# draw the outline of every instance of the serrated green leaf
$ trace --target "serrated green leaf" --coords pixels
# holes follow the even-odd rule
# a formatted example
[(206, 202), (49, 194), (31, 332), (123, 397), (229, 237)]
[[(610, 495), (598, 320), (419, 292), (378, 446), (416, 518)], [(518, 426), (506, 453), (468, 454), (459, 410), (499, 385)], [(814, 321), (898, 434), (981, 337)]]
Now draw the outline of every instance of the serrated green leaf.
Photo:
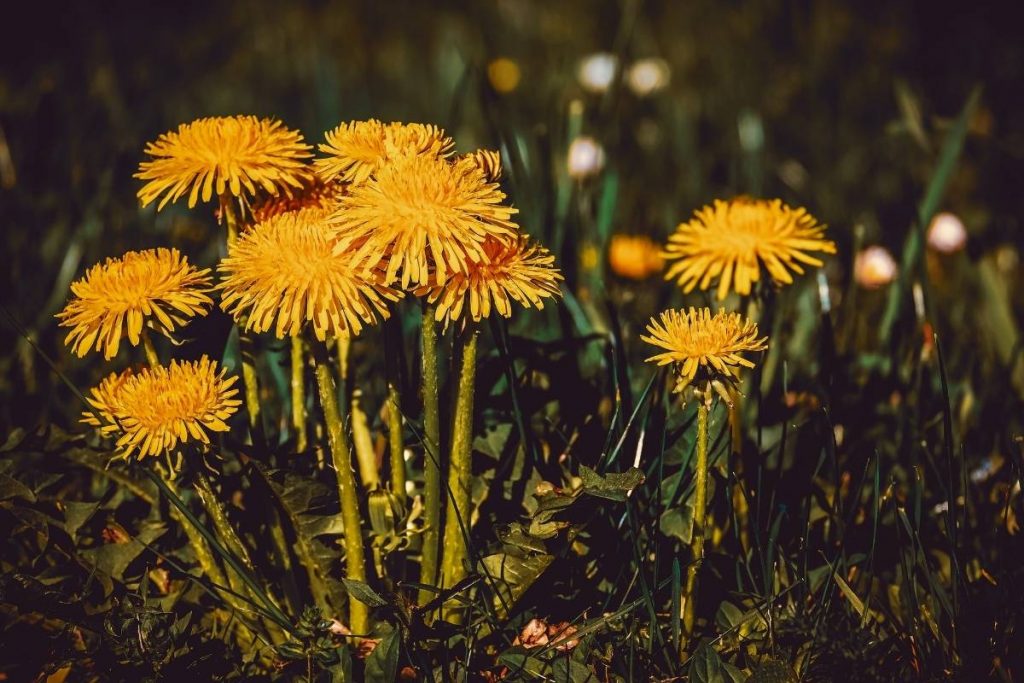
[(727, 683), (722, 661), (718, 654), (709, 641), (705, 640), (698, 647), (694, 653), (689, 665), (689, 679), (694, 683)]
[(361, 581), (345, 578), (341, 579), (351, 597), (372, 608), (382, 607), (388, 604), (386, 600), (372, 589), (369, 585)]
[(641, 469), (631, 468), (625, 472), (619, 473), (609, 473), (603, 476), (585, 465), (581, 465), (580, 473), (583, 483), (583, 492), (590, 495), (620, 502), (625, 501), (628, 493), (644, 482), (644, 475)]
[(507, 553), (499, 553), (484, 557), (481, 561), (482, 571), (491, 577), (499, 594), (494, 596), (494, 607), (501, 618), (507, 618), (509, 609), (519, 600), (526, 591), (543, 573), (554, 560), (554, 556), (545, 554), (523, 557)]
[(365, 669), (365, 680), (369, 683), (393, 683), (396, 678), (401, 643), (397, 629), (382, 637), (372, 652), (367, 658)]

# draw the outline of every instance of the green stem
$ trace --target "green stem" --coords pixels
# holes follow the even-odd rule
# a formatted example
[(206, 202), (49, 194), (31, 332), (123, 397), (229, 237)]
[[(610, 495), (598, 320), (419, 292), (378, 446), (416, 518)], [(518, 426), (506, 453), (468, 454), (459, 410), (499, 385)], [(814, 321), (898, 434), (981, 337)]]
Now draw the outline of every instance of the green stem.
[[(471, 519), (471, 501), (472, 469), (471, 465), (473, 414), (478, 330), (469, 328), (459, 338), (460, 352), (460, 372), (453, 423), (453, 431), (448, 482), (450, 494), (446, 508), (442, 573), (442, 584), (446, 589), (454, 586), (468, 576), (468, 548), (467, 543)], [(446, 615), (446, 619), (459, 624), (462, 619), (462, 611), (458, 610)]]
[(380, 487), (380, 480), (373, 441), (366, 414), (362, 407), (362, 392), (356, 388), (352, 394), (350, 409), (350, 414), (354, 448), (360, 475), (360, 481), (366, 490), (371, 491)]
[[(327, 428), (329, 445), (337, 476), (344, 532), (344, 541), (346, 553), (346, 576), (350, 579), (365, 582), (367, 578), (362, 533), (362, 526), (357, 495), (357, 489), (352, 464), (351, 449), (343, 427), (337, 396), (337, 388), (326, 355), (326, 348), (318, 348), (315, 371), (321, 403)], [(368, 634), (369, 618), (367, 606), (349, 596), (349, 626), (356, 635)]]
[[(423, 496), (425, 525), (422, 537), (422, 551), (420, 583), (433, 586), (438, 583), (439, 543), (441, 508), (440, 431), (438, 400), (437, 333), (434, 317), (436, 306), (425, 303), (422, 320), (422, 375), (424, 454), (424, 492)], [(435, 597), (434, 592), (424, 589), (419, 592), (419, 604), (424, 604)]]
[(699, 399), (697, 418), (697, 456), (695, 466), (695, 493), (693, 525), (691, 544), (691, 562), (688, 567), (685, 588), (683, 595), (684, 613), (683, 618), (685, 634), (692, 636), (694, 631), (697, 576), (700, 565), (703, 560), (706, 514), (708, 469), (708, 419), (709, 409), (703, 397)]
[(403, 430), (400, 396), (397, 385), (393, 382), (389, 382), (388, 389), (386, 411), (390, 457), (390, 477), (391, 491), (394, 496), (404, 503), (406, 496), (406, 476), (404, 456)]
[(300, 453), (304, 452), (307, 446), (305, 404), (305, 386), (304, 375), (305, 363), (304, 344), (301, 336), (293, 336), (291, 340), (291, 401), (292, 425), (296, 435), (296, 450)]
[(147, 329), (143, 328), (141, 335), (142, 343), (143, 347), (149, 366), (154, 368), (160, 366), (160, 362), (151, 338)]

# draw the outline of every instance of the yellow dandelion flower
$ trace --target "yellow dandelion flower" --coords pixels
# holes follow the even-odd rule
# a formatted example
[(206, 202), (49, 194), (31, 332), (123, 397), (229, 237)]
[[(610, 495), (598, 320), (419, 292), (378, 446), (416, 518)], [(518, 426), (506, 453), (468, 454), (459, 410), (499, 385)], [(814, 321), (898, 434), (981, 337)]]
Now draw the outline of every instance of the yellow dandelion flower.
[(359, 184), (364, 182), (387, 162), (407, 156), (445, 157), (451, 154), (455, 143), (443, 130), (433, 125), (421, 124), (383, 123), (375, 119), (345, 123), (326, 133), (326, 143), (318, 146), (319, 151), (327, 155), (315, 161), (316, 171), (323, 180), (328, 182), (336, 180), (347, 183)]
[(326, 212), (315, 207), (274, 216), (240, 236), (217, 268), (223, 280), (218, 286), (222, 291), (221, 306), (238, 320), (245, 319), (245, 328), (259, 333), (273, 329), (278, 338), (298, 335), (305, 323), (311, 324), (317, 338), (322, 340), (358, 334), (362, 327), (388, 317), (387, 301), (399, 300), (401, 293), (383, 285), (379, 271), (357, 266), (349, 253), (334, 251), (334, 243), (325, 225)]
[(645, 236), (620, 235), (612, 235), (609, 246), (608, 257), (609, 265), (613, 273), (620, 277), (635, 280), (643, 280), (660, 271), (663, 267), (663, 261), (660, 248), (653, 240)]
[(723, 394), (721, 382), (734, 383), (738, 380), (741, 367), (752, 368), (754, 363), (744, 358), (740, 353), (765, 350), (768, 338), (758, 338), (758, 326), (737, 313), (727, 313), (721, 310), (714, 314), (707, 308), (687, 310), (669, 310), (661, 313), (659, 318), (652, 318), (647, 327), (648, 335), (640, 337), (644, 342), (665, 350), (647, 359), (661, 366), (673, 364), (676, 372), (675, 392), (682, 392), (695, 382), (705, 393), (711, 384)]
[[(554, 256), (543, 247), (529, 242), (525, 236), (521, 236), (509, 245), (493, 238), (484, 243), (485, 259), (479, 262), (471, 262), (468, 272), (457, 272), (431, 286), (422, 286), (414, 292), (419, 296), (426, 296), (429, 302), (437, 304), (435, 319), (447, 326), (451, 321), (471, 319), (477, 322), (490, 316), (492, 310), (505, 317), (512, 316), (512, 300), (526, 307), (543, 308), (545, 298), (560, 296), (559, 282), (564, 278), (554, 265)], [(468, 301), (468, 310), (463, 313)]]
[(404, 158), (383, 166), (371, 180), (352, 189), (340, 202), (330, 221), (338, 240), (336, 252), (352, 251), (358, 262), (372, 264), (384, 262), (386, 285), (401, 281), (402, 287), (429, 285), (433, 273), (438, 281), (444, 281), (453, 273), (470, 273), (470, 264), (487, 260), (484, 244), (489, 237), (508, 243), (518, 234), (518, 227), (510, 220), (517, 210), (502, 204), (506, 196), (495, 183), (489, 182), (477, 164), (449, 162), (443, 159), (418, 156)]
[(116, 445), (122, 456), (141, 458), (173, 453), (179, 445), (192, 441), (205, 445), (210, 443), (209, 432), (228, 432), (226, 421), (237, 411), (242, 402), (234, 398), (238, 392), (233, 386), (237, 380), (236, 376), (227, 377), (225, 368), (218, 369), (217, 363), (204, 356), (198, 361), (186, 362), (172, 361), (169, 367), (158, 366), (145, 368), (137, 373), (112, 374), (92, 390), (89, 402), (96, 411), (83, 413), (82, 422), (98, 428), (103, 435), (118, 435)]
[(465, 163), (482, 171), (488, 182), (495, 183), (501, 179), (503, 171), (502, 172), (501, 158), (498, 151), (486, 149), (480, 149), (459, 157), (458, 163)]
[(344, 186), (336, 183), (326, 183), (314, 176), (310, 181), (306, 182), (303, 188), (290, 196), (285, 194), (263, 197), (252, 205), (250, 209), (253, 223), (263, 222), (274, 216), (281, 214), (309, 208), (324, 210), (330, 210), (335, 206), (344, 192)]
[(180, 126), (177, 130), (165, 133), (145, 147), (145, 153), (154, 159), (141, 163), (135, 177), (148, 182), (139, 190), (138, 195), (144, 207), (162, 195), (158, 210), (188, 192), (188, 206), (193, 208), (200, 196), (204, 202), (227, 193), (233, 196), (254, 195), (261, 189), (272, 195), (301, 188), (312, 172), (305, 160), (311, 156), (311, 146), (304, 143), (301, 133), (287, 128), (280, 121), (249, 116), (203, 118)]
[(807, 252), (836, 253), (835, 243), (824, 238), (825, 228), (803, 208), (793, 209), (778, 200), (761, 200), (742, 197), (727, 202), (719, 200), (697, 211), (689, 222), (681, 224), (670, 238), (663, 255), (671, 264), (665, 276), (667, 280), (676, 279), (686, 293), (697, 287), (707, 290), (714, 279), (718, 278), (717, 296), (719, 300), (724, 299), (732, 288), (740, 295), (749, 295), (753, 283), (759, 280), (762, 264), (776, 283), (789, 284), (793, 282), (791, 271), (803, 274), (802, 264), (820, 267), (823, 262)]
[(144, 326), (168, 336), (194, 316), (206, 315), (214, 301), (205, 293), (210, 291), (212, 282), (209, 269), (197, 270), (175, 249), (160, 248), (138, 252), (129, 252), (118, 258), (111, 258), (90, 268), (82, 278), (71, 285), (73, 297), (62, 311), (56, 315), (62, 327), (72, 327), (64, 342), (81, 358), (92, 349), (103, 350), (105, 359), (112, 359), (119, 350), (122, 336), (126, 334), (131, 345), (138, 346)]

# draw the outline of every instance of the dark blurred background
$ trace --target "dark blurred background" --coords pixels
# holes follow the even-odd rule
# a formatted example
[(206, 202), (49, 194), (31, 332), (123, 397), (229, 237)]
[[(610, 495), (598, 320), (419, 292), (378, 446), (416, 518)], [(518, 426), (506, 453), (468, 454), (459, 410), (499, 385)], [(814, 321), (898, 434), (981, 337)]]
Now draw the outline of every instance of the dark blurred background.
[[(526, 228), (556, 249), (573, 287), (578, 286), (577, 255), (589, 246), (602, 249), (610, 233), (645, 233), (660, 241), (701, 203), (739, 193), (775, 196), (807, 207), (830, 227), (841, 248), (829, 278), (848, 281), (853, 252), (863, 244), (882, 244), (898, 256), (945, 133), (975, 86), (983, 87), (981, 103), (970, 123), (966, 152), (942, 205), (962, 217), (969, 233), (968, 256), (976, 260), (1005, 249), (1010, 280), (1016, 277), (1016, 247), (1021, 241), (1019, 194), (1024, 182), (1024, 109), (1020, 105), (1024, 43), (1014, 4), (915, 2), (639, 2), (504, 0), (481, 2), (207, 2), (143, 3), (119, 1), (96, 3), (22, 3), (7, 10), (0, 56), (0, 222), (3, 232), (2, 302), (46, 352), (83, 384), (98, 373), (68, 359), (52, 316), (66, 300), (68, 284), (94, 262), (129, 249), (174, 244), (207, 266), (216, 258), (213, 217), (204, 209), (139, 210), (133, 177), (145, 143), (161, 133), (200, 116), (246, 113), (279, 117), (315, 144), (339, 121), (369, 117), (437, 123), (454, 135), (461, 150), (500, 146), (510, 171), (507, 187)], [(51, 373), (5, 322), (3, 326), (0, 425), (27, 424), (60, 409)], [(582, 133), (602, 144), (606, 162), (599, 177), (568, 178), (565, 165), (569, 142)], [(597, 221), (596, 237), (580, 239), (589, 222)]]

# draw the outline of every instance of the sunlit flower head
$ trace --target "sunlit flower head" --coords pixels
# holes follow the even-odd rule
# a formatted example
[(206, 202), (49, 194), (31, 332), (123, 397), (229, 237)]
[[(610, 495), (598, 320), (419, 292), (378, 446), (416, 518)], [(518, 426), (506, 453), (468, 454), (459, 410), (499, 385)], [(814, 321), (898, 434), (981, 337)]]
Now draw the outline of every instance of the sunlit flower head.
[(387, 302), (399, 299), (402, 294), (383, 285), (380, 273), (372, 268), (357, 267), (349, 252), (337, 252), (325, 224), (327, 212), (314, 208), (276, 215), (241, 235), (217, 268), (222, 280), (218, 286), (222, 290), (221, 307), (245, 325), (245, 329), (259, 333), (272, 330), (278, 338), (298, 335), (308, 322), (318, 339), (336, 338), (358, 334), (364, 325), (371, 325), (388, 316)]
[(316, 172), (325, 182), (338, 181), (360, 185), (367, 180), (386, 163), (409, 156), (446, 157), (452, 153), (455, 142), (436, 126), (416, 123), (404, 124), (396, 122), (385, 124), (375, 119), (345, 123), (326, 133), (326, 143), (318, 146), (319, 151), (327, 156), (315, 160)]
[(835, 243), (824, 238), (825, 228), (803, 208), (794, 209), (777, 200), (761, 200), (742, 197), (729, 201), (715, 200), (714, 204), (698, 210), (690, 221), (679, 225), (662, 254), (670, 264), (665, 276), (667, 280), (675, 279), (686, 293), (697, 287), (706, 291), (717, 277), (717, 299), (724, 300), (731, 288), (741, 295), (750, 294), (753, 283), (759, 281), (762, 266), (777, 284), (789, 284), (793, 282), (792, 272), (803, 274), (802, 264), (818, 267), (824, 263), (809, 253), (836, 253)]
[(511, 218), (518, 211), (504, 204), (505, 194), (474, 164), (448, 161), (434, 157), (414, 156), (384, 165), (371, 180), (355, 187), (341, 199), (338, 209), (330, 219), (337, 238), (336, 252), (353, 252), (358, 263), (370, 265), (383, 263), (386, 285), (400, 282), (403, 288), (430, 284), (432, 275), (443, 282), (454, 272), (468, 273), (472, 264), (488, 258), (483, 246), (489, 237), (510, 243), (519, 230)]
[(102, 350), (107, 360), (117, 355), (123, 335), (133, 347), (139, 345), (144, 326), (168, 336), (195, 316), (206, 315), (214, 301), (205, 293), (211, 290), (212, 281), (209, 269), (197, 270), (175, 249), (160, 248), (138, 252), (129, 252), (118, 258), (111, 258), (90, 268), (83, 277), (71, 284), (72, 298), (61, 312), (56, 315), (62, 327), (71, 327), (65, 341), (77, 356), (84, 357), (91, 349)]
[(470, 319), (477, 322), (490, 316), (492, 311), (504, 317), (511, 317), (513, 301), (525, 307), (543, 309), (544, 299), (559, 296), (562, 275), (554, 265), (554, 257), (544, 247), (531, 243), (526, 236), (522, 235), (509, 244), (493, 238), (484, 243), (485, 258), (478, 262), (470, 262), (468, 272), (456, 272), (432, 285), (419, 287), (415, 293), (436, 305), (435, 319), (447, 326), (450, 322)]
[(609, 245), (608, 257), (609, 265), (613, 273), (620, 277), (636, 280), (643, 280), (661, 271), (663, 267), (663, 261), (660, 248), (656, 243), (647, 236), (639, 235), (627, 235), (617, 234), (612, 236)]
[(951, 254), (963, 249), (967, 241), (967, 231), (961, 219), (953, 213), (942, 212), (934, 216), (927, 233), (927, 243), (930, 248), (943, 254)]
[(233, 387), (238, 377), (227, 377), (225, 369), (218, 369), (217, 363), (204, 356), (198, 361), (172, 361), (169, 367), (159, 366), (145, 368), (137, 373), (130, 371), (110, 375), (94, 388), (88, 400), (94, 411), (85, 411), (81, 421), (99, 429), (103, 435), (116, 435), (118, 452), (126, 458), (134, 456), (141, 458), (173, 453), (179, 445), (193, 441), (203, 446), (210, 443), (209, 433), (229, 431), (226, 422), (238, 409), (241, 402), (234, 398), (239, 392)]
[(272, 195), (301, 188), (303, 183), (310, 175), (310, 167), (305, 160), (311, 156), (311, 146), (304, 143), (301, 133), (285, 127), (280, 121), (252, 116), (206, 117), (180, 126), (177, 130), (162, 134), (156, 141), (146, 145), (145, 153), (153, 159), (141, 163), (135, 177), (148, 182), (137, 193), (144, 207), (162, 195), (158, 209), (188, 193), (188, 206), (193, 207), (200, 198), (205, 202), (216, 196), (251, 196), (262, 190)]
[(250, 208), (253, 222), (258, 223), (280, 214), (310, 208), (327, 211), (333, 209), (344, 192), (345, 185), (325, 182), (316, 177), (305, 183), (303, 188), (289, 195), (267, 196), (252, 204)]
[(757, 352), (767, 348), (767, 338), (758, 338), (758, 326), (737, 313), (728, 313), (721, 310), (714, 314), (707, 308), (684, 310), (669, 310), (650, 320), (647, 327), (648, 334), (640, 339), (664, 351), (646, 359), (661, 366), (672, 364), (676, 381), (674, 392), (682, 392), (693, 385), (704, 394), (705, 400), (710, 400), (709, 388), (713, 387), (728, 400), (724, 385), (738, 383), (740, 368), (754, 368), (754, 363), (740, 355), (746, 352)]
[(890, 252), (882, 246), (874, 245), (866, 248), (857, 254), (854, 261), (854, 280), (861, 286), (868, 289), (875, 289), (891, 283), (895, 278), (898, 272), (898, 266)]

